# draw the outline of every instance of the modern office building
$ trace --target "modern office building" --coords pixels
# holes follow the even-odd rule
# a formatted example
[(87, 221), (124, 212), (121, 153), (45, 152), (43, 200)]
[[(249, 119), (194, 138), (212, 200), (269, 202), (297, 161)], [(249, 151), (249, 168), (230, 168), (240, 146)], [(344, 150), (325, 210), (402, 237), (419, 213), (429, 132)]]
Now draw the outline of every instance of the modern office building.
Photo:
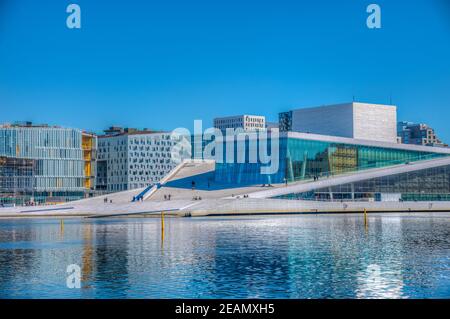
[(342, 104), (332, 105), (298, 109), (285, 112), (279, 114), (279, 127), (280, 131), (288, 131), (336, 136), (365, 140), (379, 141), (393, 143), (397, 143), (397, 135), (396, 122), (397, 124), (396, 106), (353, 102)]
[(421, 124), (409, 122), (402, 121), (398, 122), (397, 129), (397, 136), (401, 139), (401, 143), (408, 144), (421, 145), (443, 147), (447, 147), (448, 145), (444, 143), (439, 139), (435, 133), (434, 129), (430, 127), (426, 124)]
[(250, 115), (238, 115), (236, 116), (222, 117), (214, 119), (214, 127), (224, 131), (228, 128), (232, 128), (234, 129), (241, 128), (247, 131), (266, 130), (266, 124), (264, 116)]
[[(160, 132), (116, 127), (112, 127), (104, 132), (107, 134), (99, 136), (98, 147), (97, 176), (97, 189), (110, 192), (114, 192), (134, 189), (148, 186), (156, 183), (173, 169), (178, 163), (174, 160), (172, 152), (180, 137), (175, 137), (168, 132)], [(186, 153), (187, 158), (191, 157), (190, 150)]]
[(88, 196), (92, 196), (95, 188), (95, 177), (96, 137), (92, 134), (86, 133), (77, 129), (54, 127), (46, 125), (35, 125), (28, 122), (10, 125), (6, 124), (0, 126), (0, 168), (3, 172), (2, 176), (1, 199), (2, 203), (11, 203), (22, 204), (31, 202), (40, 203), (52, 203), (80, 199)]

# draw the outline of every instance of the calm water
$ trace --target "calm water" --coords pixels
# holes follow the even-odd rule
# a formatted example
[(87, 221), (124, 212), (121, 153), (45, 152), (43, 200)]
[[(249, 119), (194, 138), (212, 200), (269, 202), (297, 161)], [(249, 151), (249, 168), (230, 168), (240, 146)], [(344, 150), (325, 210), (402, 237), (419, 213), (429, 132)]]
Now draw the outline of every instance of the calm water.
[[(382, 298), (450, 298), (450, 214), (413, 214), (409, 215), (370, 215), (369, 228), (365, 230), (362, 215), (317, 215), (282, 217), (212, 218), (166, 218), (165, 239), (161, 240), (160, 219), (66, 220), (63, 232), (58, 220), (0, 220), (0, 298)], [(68, 289), (66, 283), (66, 269), (69, 264), (77, 264), (82, 268), (81, 289)]]

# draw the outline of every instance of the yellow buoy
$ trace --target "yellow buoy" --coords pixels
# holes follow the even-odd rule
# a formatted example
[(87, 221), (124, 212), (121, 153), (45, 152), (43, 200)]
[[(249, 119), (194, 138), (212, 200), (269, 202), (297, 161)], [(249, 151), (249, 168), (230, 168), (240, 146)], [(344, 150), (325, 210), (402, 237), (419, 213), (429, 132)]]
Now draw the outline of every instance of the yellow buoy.
[(164, 221), (164, 214), (165, 213), (161, 212), (161, 247), (163, 247), (164, 237), (164, 226), (165, 228)]
[(367, 229), (368, 224), (367, 211), (368, 210), (364, 209), (364, 224)]

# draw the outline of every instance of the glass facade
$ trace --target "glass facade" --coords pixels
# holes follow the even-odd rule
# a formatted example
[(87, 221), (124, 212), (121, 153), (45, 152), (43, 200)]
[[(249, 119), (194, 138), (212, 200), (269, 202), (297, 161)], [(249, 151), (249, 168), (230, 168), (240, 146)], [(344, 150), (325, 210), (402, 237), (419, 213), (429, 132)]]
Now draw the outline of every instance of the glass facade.
[(35, 161), (28, 159), (23, 159), (4, 157), (0, 157), (0, 205), (9, 204), (23, 204), (30, 200), (33, 191), (34, 183), (33, 177), (34, 173)]
[[(83, 198), (88, 189), (86, 182), (93, 175), (92, 170), (86, 170), (86, 164), (92, 162), (92, 156), (88, 160), (83, 145), (83, 132), (76, 129), (42, 126), (1, 126), (0, 131), (0, 156), (11, 158), (30, 159), (34, 161), (33, 174), (33, 194), (35, 202), (45, 202), (53, 198), (55, 202), (60, 202)], [(92, 136), (91, 141), (92, 146), (91, 151), (96, 145), (96, 138)]]
[(387, 176), (326, 188), (298, 194), (292, 194), (279, 197), (286, 199), (318, 200), (325, 201), (366, 201), (370, 200), (375, 201), (446, 201), (450, 200), (450, 166), (443, 166)]
[[(286, 166), (285, 162), (287, 149), (287, 139), (283, 138), (279, 140), (279, 146), (277, 164), (278, 169), (272, 174), (261, 174), (261, 169), (270, 165), (264, 164), (261, 158), (260, 144), (264, 142), (263, 151), (269, 156), (276, 155), (271, 153), (272, 145), (270, 137), (266, 144), (266, 139), (255, 139), (251, 141), (245, 139), (244, 154), (238, 155), (238, 142), (236, 141), (232, 145), (234, 155), (230, 157), (230, 148), (224, 143), (217, 143), (222, 149), (222, 163), (216, 161), (215, 174), (215, 181), (229, 184), (246, 185), (263, 184), (282, 183), (286, 175)], [(251, 161), (251, 158), (256, 159)]]
[[(260, 159), (255, 163), (250, 163), (248, 153), (259, 154), (259, 143), (250, 143), (246, 141), (245, 149), (246, 157), (244, 163), (237, 163), (236, 158), (233, 164), (225, 161), (227, 149), (223, 144), (224, 163), (216, 163), (216, 181), (237, 184), (267, 184), (299, 181), (342, 174), (372, 168), (383, 167), (448, 156), (446, 153), (441, 153), (381, 147), (330, 142), (315, 140), (308, 140), (286, 136), (279, 139), (279, 160), (277, 173), (269, 175), (261, 175), (261, 167), (268, 166), (261, 163)], [(235, 155), (237, 149), (235, 141), (234, 147)], [(270, 139), (268, 143), (270, 150)]]
[(379, 147), (360, 145), (336, 143), (289, 138), (287, 143), (286, 172), (289, 181), (294, 181), (314, 178), (315, 177), (330, 176), (367, 169), (403, 164), (410, 162), (425, 160), (447, 156), (445, 153), (438, 153)]

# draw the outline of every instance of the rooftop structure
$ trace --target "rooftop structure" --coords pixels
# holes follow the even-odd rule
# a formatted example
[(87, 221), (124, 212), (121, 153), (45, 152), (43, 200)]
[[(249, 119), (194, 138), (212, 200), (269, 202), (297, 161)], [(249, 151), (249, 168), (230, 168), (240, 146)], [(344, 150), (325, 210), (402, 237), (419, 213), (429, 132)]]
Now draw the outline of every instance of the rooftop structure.
[(266, 126), (265, 118), (264, 116), (250, 115), (236, 115), (238, 116), (220, 117), (214, 119), (214, 127), (224, 131), (228, 128), (236, 129), (241, 128), (246, 131), (265, 130)]
[(351, 138), (396, 143), (397, 141), (396, 124), (397, 120), (396, 110), (396, 106), (390, 105), (371, 104), (365, 103), (354, 102), (342, 104), (332, 105), (298, 109), (285, 112), (279, 114), (279, 125), (280, 131), (289, 131), (327, 135), (337, 136)]
[(105, 130), (104, 131), (104, 135), (101, 135), (98, 137), (103, 138), (118, 135), (122, 135), (129, 134), (127, 135), (134, 134), (145, 134), (160, 133), (164, 133), (161, 131), (156, 131), (145, 128), (141, 130), (134, 128), (126, 128), (118, 126), (112, 126)]

